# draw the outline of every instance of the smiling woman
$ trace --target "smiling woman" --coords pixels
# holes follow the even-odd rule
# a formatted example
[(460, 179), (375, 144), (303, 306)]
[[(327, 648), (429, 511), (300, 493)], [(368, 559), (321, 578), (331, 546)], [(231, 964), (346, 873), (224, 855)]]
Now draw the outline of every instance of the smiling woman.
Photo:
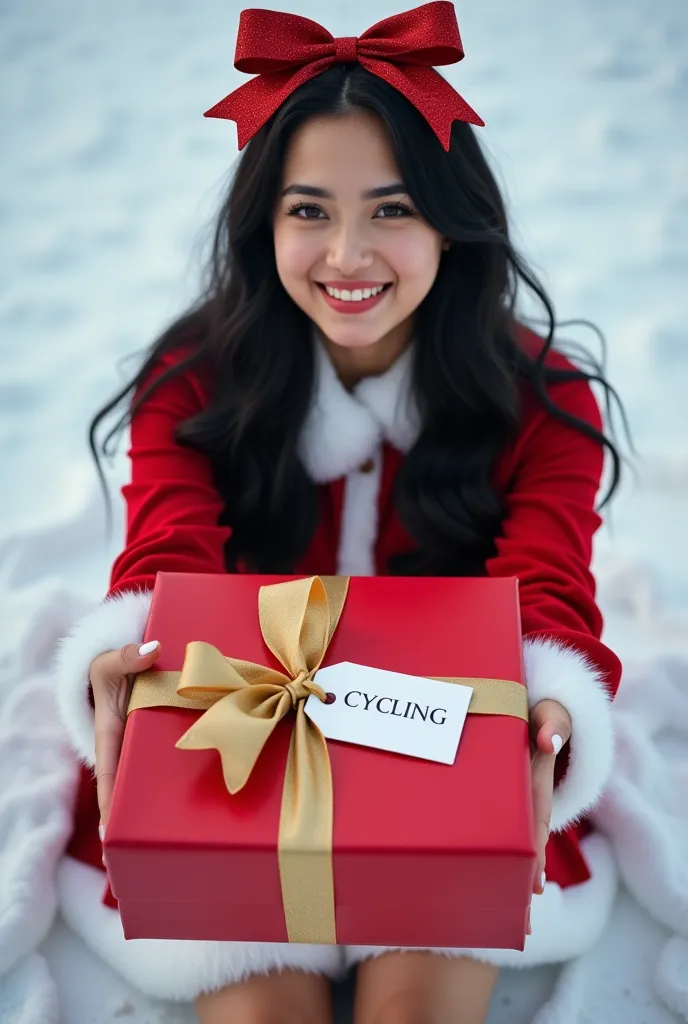
[[(198, 997), (199, 1016), (205, 1021), (330, 1020), (328, 997), (322, 978), (362, 961), (356, 1024), (416, 1018), (482, 1022), (499, 964), (552, 962), (578, 955), (597, 939), (614, 890), (609, 855), (585, 818), (610, 774), (612, 743), (609, 702), (621, 679), (618, 658), (604, 645), (590, 564), (605, 448), (613, 457), (612, 492), (618, 480), (619, 455), (606, 435), (590, 379), (613, 393), (600, 374), (582, 371), (554, 350), (555, 316), (547, 294), (511, 243), (505, 204), (472, 128), (478, 116), (431, 70), (426, 89), (413, 91), (423, 60), (451, 61), (462, 52), (451, 5), (440, 1), (375, 28), (374, 40), (433, 29), (412, 73), (389, 60), (390, 80), (359, 63), (361, 41), (323, 39), (328, 63), (284, 93), (283, 68), (270, 82), (257, 77), (259, 96), (280, 97), (264, 115), (248, 102), (239, 118), (240, 140), (250, 139), (219, 215), (207, 293), (156, 341), (135, 380), (95, 418), (91, 436), (121, 399), (131, 399), (119, 426), (131, 420), (132, 481), (124, 488), (129, 522), (125, 548), (113, 566), (109, 596), (63, 645), (59, 673), (61, 711), (84, 761), (97, 767), (99, 791), (85, 771), (70, 856), (79, 865), (61, 901), (70, 922), (145, 991), (174, 998)], [(101, 867), (98, 818), (107, 819), (123, 724), (116, 700), (127, 680), (117, 648), (124, 646), (132, 673), (142, 668), (138, 647), (156, 572), (518, 576), (530, 718), (538, 865), (533, 881), (533, 930), (523, 951), (457, 949), (407, 954), (376, 948), (207, 943), (126, 946), (111, 893), (106, 908), (84, 905), (81, 864)], [(549, 315), (549, 330), (540, 338), (516, 317), (518, 286), (528, 286)], [(318, 26), (288, 19), (269, 38), (311, 39)], [(262, 21), (286, 16), (252, 10), (245, 45), (264, 36)], [(96, 748), (88, 684), (93, 687), (98, 740)]]

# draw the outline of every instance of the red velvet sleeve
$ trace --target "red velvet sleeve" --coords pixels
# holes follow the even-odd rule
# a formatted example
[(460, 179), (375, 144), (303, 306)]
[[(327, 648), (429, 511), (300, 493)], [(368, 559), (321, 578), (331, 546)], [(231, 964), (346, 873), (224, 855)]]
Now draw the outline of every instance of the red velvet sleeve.
[[(617, 656), (600, 642), (603, 620), (596, 602), (596, 584), (590, 567), (594, 535), (603, 520), (594, 509), (603, 471), (604, 453), (602, 445), (548, 413), (531, 395), (526, 398), (524, 428), (514, 450), (514, 470), (506, 495), (507, 513), (496, 546), (496, 555), (485, 564), (489, 576), (519, 576), (523, 638), (544, 637), (578, 649), (601, 669), (608, 691), (615, 694), (622, 670)], [(600, 430), (603, 424), (597, 403), (588, 382), (575, 382), (550, 385), (550, 397), (562, 409)]]
[[(111, 574), (109, 596), (123, 590), (152, 589), (157, 571), (218, 573), (225, 571), (223, 547), (231, 531), (217, 522), (224, 505), (214, 485), (209, 461), (202, 454), (178, 444), (174, 438), (175, 427), (204, 408), (206, 398), (200, 380), (190, 372), (161, 384), (132, 418), (130, 450), (131, 480), (121, 489), (126, 503), (126, 539), (124, 549), (114, 563)], [(172, 361), (168, 358), (148, 379), (153, 381)]]

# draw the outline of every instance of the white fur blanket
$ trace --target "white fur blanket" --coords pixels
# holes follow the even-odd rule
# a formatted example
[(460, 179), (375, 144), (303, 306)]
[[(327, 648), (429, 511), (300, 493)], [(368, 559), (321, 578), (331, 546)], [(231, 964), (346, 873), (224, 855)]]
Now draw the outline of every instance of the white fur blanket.
[[(615, 777), (598, 810), (598, 825), (612, 841), (624, 886), (605, 934), (596, 948), (559, 971), (553, 968), (503, 972), (491, 1009), (490, 1023), (568, 1024), (601, 1019), (664, 1024), (688, 1017), (688, 871), (685, 864), (688, 835), (688, 657), (657, 655), (647, 643), (642, 647), (637, 605), (619, 620), (622, 645), (632, 649), (615, 709), (618, 736)], [(26, 566), (44, 546), (82, 538), (89, 511), (84, 511), (63, 528), (25, 538), (5, 551), (1, 615), (5, 625), (0, 656), (0, 1020), (5, 1024), (85, 1024), (95, 1019), (85, 1007), (119, 1003), (134, 1024), (158, 1019), (155, 1005), (105, 970), (96, 973), (101, 991), (94, 993), (93, 956), (55, 920), (55, 869), (69, 831), (76, 767), (56, 712), (49, 671), (56, 644), (88, 602), (54, 580), (19, 586)], [(607, 594), (642, 590), (642, 581), (624, 571)], [(180, 1022), (194, 1020), (191, 1008), (156, 1007)], [(641, 616), (647, 625), (653, 619), (646, 607)], [(622, 658), (628, 653), (615, 644)]]

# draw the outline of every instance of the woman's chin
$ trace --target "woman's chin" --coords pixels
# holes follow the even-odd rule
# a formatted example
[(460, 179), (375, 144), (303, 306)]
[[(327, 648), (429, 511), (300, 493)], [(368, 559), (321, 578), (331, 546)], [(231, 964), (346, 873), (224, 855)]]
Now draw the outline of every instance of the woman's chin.
[(332, 345), (342, 348), (351, 349), (364, 349), (371, 348), (378, 344), (389, 332), (384, 329), (376, 329), (366, 328), (362, 325), (348, 328), (335, 324), (319, 324), (320, 330)]

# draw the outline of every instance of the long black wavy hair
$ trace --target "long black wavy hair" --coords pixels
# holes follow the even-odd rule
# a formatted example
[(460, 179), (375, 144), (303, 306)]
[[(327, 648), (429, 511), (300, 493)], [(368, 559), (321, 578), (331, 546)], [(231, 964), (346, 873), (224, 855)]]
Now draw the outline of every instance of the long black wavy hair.
[[(597, 381), (605, 389), (607, 408), (616, 394), (593, 359), (587, 369), (563, 370), (546, 366), (556, 324), (553, 307), (542, 285), (511, 244), (504, 201), (471, 125), (454, 122), (450, 150), (447, 154), (424, 119), (398, 91), (358, 65), (337, 65), (299, 87), (249, 143), (241, 157), (217, 221), (204, 291), (199, 300), (156, 339), (137, 374), (93, 419), (88, 437), (103, 484), (97, 438), (102, 422), (127, 398), (127, 409), (100, 445), (103, 455), (153, 389), (172, 376), (203, 366), (214, 387), (206, 409), (177, 426), (176, 441), (206, 454), (213, 468), (216, 485), (226, 504), (222, 520), (233, 528), (225, 553), (229, 572), (240, 563), (257, 572), (291, 572), (306, 550), (318, 523), (317, 493), (298, 457), (299, 437), (314, 387), (314, 358), (309, 320), (283, 289), (275, 264), (272, 225), (286, 151), (293, 133), (308, 119), (363, 110), (377, 115), (386, 130), (404, 186), (426, 222), (455, 244), (444, 254), (433, 286), (415, 314), (414, 388), (423, 424), (419, 439), (404, 460), (396, 482), (396, 509), (418, 550), (389, 566), (390, 573), (479, 575), (503, 521), (503, 499), (489, 481), (497, 456), (518, 431), (522, 385), (527, 380), (550, 413), (598, 440), (612, 455), (612, 476), (605, 503), (619, 484), (621, 458), (613, 440), (558, 409), (548, 394), (548, 383), (578, 379)], [(523, 283), (542, 302), (549, 325), (541, 352), (528, 355), (514, 334), (518, 285)], [(185, 358), (147, 384), (160, 356), (181, 348)]]

